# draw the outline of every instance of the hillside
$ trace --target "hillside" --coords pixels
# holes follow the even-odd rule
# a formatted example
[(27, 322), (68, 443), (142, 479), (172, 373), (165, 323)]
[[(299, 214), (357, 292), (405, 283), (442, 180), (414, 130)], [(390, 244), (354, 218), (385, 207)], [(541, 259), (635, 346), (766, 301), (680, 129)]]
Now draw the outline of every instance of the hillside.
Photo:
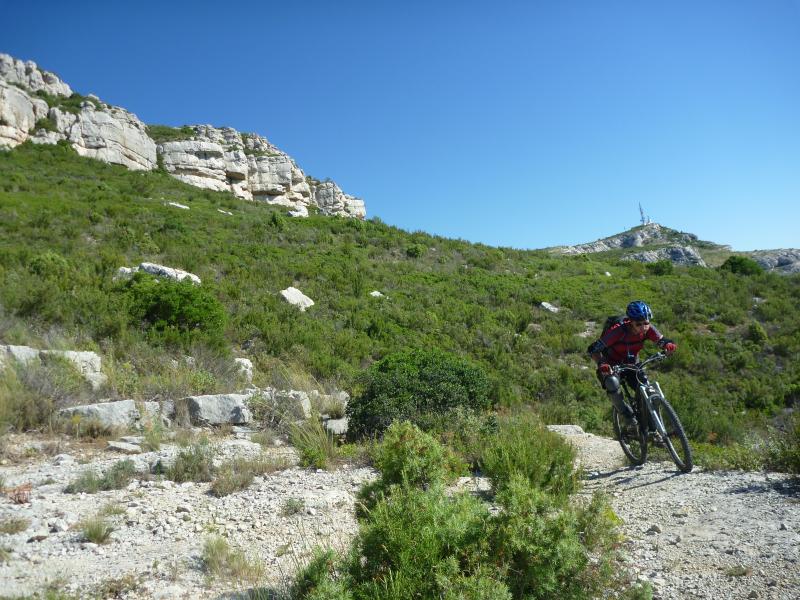
[[(621, 312), (631, 298), (645, 298), (655, 307), (655, 324), (678, 343), (680, 350), (665, 367), (662, 380), (694, 440), (717, 443), (743, 442), (755, 430), (761, 431), (796, 403), (800, 387), (799, 332), (800, 277), (765, 274), (744, 275), (726, 270), (624, 261), (606, 253), (559, 256), (549, 252), (496, 248), (396, 229), (380, 222), (315, 216), (299, 220), (286, 217), (282, 208), (243, 202), (226, 193), (196, 189), (160, 172), (135, 172), (78, 156), (69, 147), (24, 145), (0, 155), (0, 342), (99, 350), (111, 375), (103, 396), (144, 398), (163, 393), (197, 392), (168, 381), (159, 356), (221, 352), (251, 358), (262, 380), (281, 377), (358, 391), (358, 377), (365, 367), (389, 353), (408, 348), (437, 348), (466, 357), (485, 368), (494, 381), (493, 399), (501, 404), (534, 404), (549, 422), (574, 422), (595, 431), (608, 431), (607, 407), (584, 352), (606, 315)], [(132, 314), (128, 285), (114, 279), (119, 268), (153, 262), (190, 271), (203, 279), (202, 289), (221, 304), (225, 324), (213, 333), (201, 328), (173, 337), (149, 328)], [(278, 291), (294, 285), (316, 303), (304, 313), (285, 303)], [(227, 391), (223, 374), (205, 378), (202, 391)], [(558, 313), (542, 308), (542, 301), (556, 306)]]

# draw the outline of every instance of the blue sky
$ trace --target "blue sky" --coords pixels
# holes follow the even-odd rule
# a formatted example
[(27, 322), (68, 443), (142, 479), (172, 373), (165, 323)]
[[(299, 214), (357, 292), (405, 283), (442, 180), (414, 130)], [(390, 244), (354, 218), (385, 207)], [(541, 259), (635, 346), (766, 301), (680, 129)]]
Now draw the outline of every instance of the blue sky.
[(493, 245), (532, 248), (587, 242), (637, 225), (639, 202), (655, 222), (742, 250), (800, 246), (800, 0), (627, 2), (603, 1), (436, 1), (150, 2), (0, 0), (4, 24), (0, 50), (55, 72), (81, 94), (94, 93), (137, 114), (144, 122), (174, 125), (208, 123), (261, 134), (295, 158), (307, 175), (332, 178), (347, 192), (364, 198), (369, 214), (395, 226)]

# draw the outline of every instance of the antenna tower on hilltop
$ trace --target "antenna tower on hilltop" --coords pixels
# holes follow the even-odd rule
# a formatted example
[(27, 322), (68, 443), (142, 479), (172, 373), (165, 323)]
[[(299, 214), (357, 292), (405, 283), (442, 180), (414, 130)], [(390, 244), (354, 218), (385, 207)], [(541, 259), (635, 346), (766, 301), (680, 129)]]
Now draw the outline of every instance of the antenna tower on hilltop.
[(641, 203), (639, 203), (639, 208), (641, 219), (641, 224), (643, 225), (647, 225), (651, 222), (649, 218), (645, 214), (641, 205)]

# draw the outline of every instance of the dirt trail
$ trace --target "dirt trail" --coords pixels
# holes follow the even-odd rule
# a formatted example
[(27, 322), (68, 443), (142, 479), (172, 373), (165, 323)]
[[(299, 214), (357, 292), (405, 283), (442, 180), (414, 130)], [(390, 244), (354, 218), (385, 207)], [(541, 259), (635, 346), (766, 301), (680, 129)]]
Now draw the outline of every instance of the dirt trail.
[(754, 598), (793, 600), (800, 598), (800, 480), (782, 474), (755, 472), (709, 472), (697, 467), (691, 474), (681, 474), (671, 462), (649, 462), (641, 467), (628, 467), (618, 442), (586, 433), (576, 426), (554, 426), (578, 449), (580, 462), (586, 473), (584, 494), (602, 490), (607, 493), (616, 512), (623, 520), (624, 550), (630, 565), (640, 580), (651, 582), (655, 598), (707, 598), (716, 600)]

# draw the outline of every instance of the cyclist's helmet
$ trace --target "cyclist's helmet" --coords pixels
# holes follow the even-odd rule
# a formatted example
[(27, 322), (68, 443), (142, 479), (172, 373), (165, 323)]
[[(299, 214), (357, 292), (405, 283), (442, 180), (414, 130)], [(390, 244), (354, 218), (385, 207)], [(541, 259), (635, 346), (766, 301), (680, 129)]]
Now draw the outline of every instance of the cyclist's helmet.
[(626, 312), (627, 316), (632, 320), (637, 321), (649, 321), (652, 317), (652, 312), (649, 306), (643, 301), (637, 300), (628, 304)]

